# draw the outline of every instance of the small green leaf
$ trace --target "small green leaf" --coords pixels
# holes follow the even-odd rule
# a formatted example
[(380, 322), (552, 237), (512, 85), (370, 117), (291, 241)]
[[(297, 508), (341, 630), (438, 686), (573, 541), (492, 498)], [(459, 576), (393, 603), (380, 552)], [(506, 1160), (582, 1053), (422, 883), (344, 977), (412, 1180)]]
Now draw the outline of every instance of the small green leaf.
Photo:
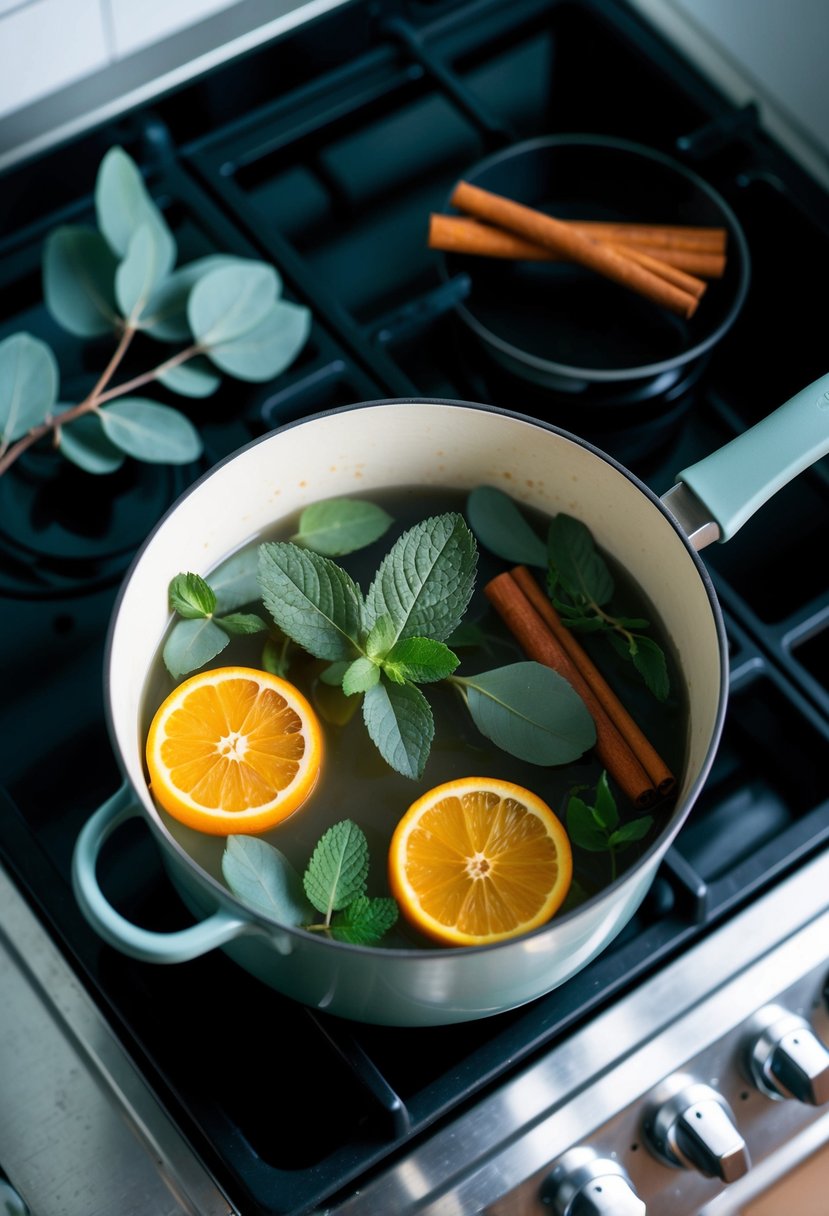
[[(87, 472), (96, 475), (104, 475), (114, 472), (125, 463), (125, 454), (107, 439), (100, 424), (100, 420), (93, 412), (78, 417), (68, 424), (58, 428), (57, 434), (59, 451), (70, 461)], [(57, 406), (55, 412), (56, 416), (72, 406)]]
[(363, 623), (363, 601), (360, 589), (347, 573), (329, 559), (286, 542), (266, 542), (259, 547), (259, 581), (265, 606), (280, 629), (315, 657), (332, 660), (356, 658)]
[(190, 291), (187, 307), (187, 313), (190, 329), (201, 346), (212, 349), (222, 343), (230, 343), (253, 330), (271, 310), (279, 292), (280, 282), (275, 269), (269, 264), (252, 260), (237, 259), (225, 265), (219, 266), (200, 276)]
[(305, 897), (301, 878), (284, 854), (274, 846), (259, 838), (241, 835), (228, 835), (221, 861), (222, 874), (231, 892), (247, 905), (265, 914), (279, 924), (294, 926), (305, 924), (312, 916), (311, 906)]
[(473, 623), (462, 622), (446, 639), (446, 644), (453, 650), (475, 647), (489, 648), (490, 637), (480, 626)]
[(181, 395), (193, 398), (204, 398), (213, 394), (221, 384), (221, 378), (212, 369), (208, 360), (202, 356), (196, 356), (184, 363), (165, 368), (157, 374), (156, 379), (168, 389)]
[(153, 293), (141, 318), (140, 328), (156, 339), (168, 342), (187, 341), (192, 335), (187, 314), (187, 306), (190, 293), (198, 281), (211, 271), (241, 261), (246, 263), (248, 259), (240, 259), (226, 254), (212, 254), (196, 260), (176, 270), (161, 282)]
[(154, 258), (163, 275), (169, 273), (175, 263), (177, 254), (175, 241), (160, 210), (147, 191), (143, 178), (135, 163), (121, 148), (116, 146), (108, 151), (101, 162), (96, 179), (95, 202), (98, 225), (113, 252), (122, 258), (127, 255), (132, 237), (141, 226), (149, 228), (156, 252)]
[(17, 333), (0, 342), (0, 440), (7, 445), (24, 436), (31, 428), (44, 422), (56, 404), (59, 376), (57, 361), (50, 347), (27, 333)]
[(197, 619), (211, 616), (215, 610), (216, 600), (215, 593), (202, 577), (192, 572), (184, 572), (175, 576), (169, 584), (168, 595), (170, 608), (186, 619)]
[(368, 846), (364, 833), (353, 821), (346, 819), (335, 824), (327, 830), (317, 844), (303, 876), (303, 884), (307, 898), (316, 909), (328, 918), (333, 911), (344, 908), (360, 895), (364, 894), (369, 864)]
[(590, 852), (607, 852), (609, 847), (607, 832), (596, 822), (592, 808), (581, 799), (574, 796), (569, 799), (566, 814), (566, 826), (568, 834), (573, 844)]
[(196, 460), (202, 453), (202, 443), (198, 431), (186, 417), (172, 408), (141, 398), (122, 398), (102, 407), (97, 411), (107, 437), (118, 447), (136, 459), (154, 463), (186, 464)]
[(398, 684), (408, 680), (417, 683), (435, 682), (446, 678), (458, 667), (459, 659), (445, 644), (428, 638), (415, 637), (405, 639), (397, 643), (385, 657), (382, 663), (383, 671)]
[(596, 549), (592, 535), (587, 527), (579, 520), (564, 513), (558, 513), (551, 522), (548, 534), (548, 548), (549, 560), (555, 568), (562, 586), (576, 599), (584, 599), (602, 606), (612, 598), (614, 591), (613, 579), (603, 559)]
[(541, 765), (560, 765), (578, 758), (596, 742), (595, 725), (584, 703), (566, 680), (551, 669), (537, 662), (527, 661), (513, 664), (459, 680), (466, 691), (470, 713), (478, 729), (504, 751), (528, 762)]
[(619, 823), (619, 817), (616, 802), (609, 785), (607, 772), (603, 771), (596, 785), (596, 793), (593, 814), (598, 825), (607, 831), (613, 831)]
[(332, 557), (348, 554), (369, 545), (384, 535), (393, 521), (392, 517), (382, 508), (373, 503), (361, 500), (344, 498), (324, 500), (307, 507), (300, 516), (298, 532), (291, 538), (293, 542), (321, 554)]
[(382, 615), (373, 625), (368, 634), (365, 647), (368, 657), (376, 660), (385, 657), (394, 644), (396, 633), (394, 624), (389, 615)]
[(644, 816), (626, 823), (612, 834), (609, 838), (609, 845), (614, 848), (622, 848), (645, 837), (653, 824), (653, 818), (649, 816)]
[(216, 612), (224, 614), (256, 602), (260, 600), (260, 590), (258, 580), (258, 567), (259, 555), (257, 546), (248, 546), (234, 554), (219, 565), (209, 576), (210, 585), (216, 596)]
[(660, 646), (651, 639), (636, 635), (636, 648), (632, 655), (633, 664), (644, 680), (648, 688), (658, 700), (663, 701), (667, 698), (670, 690), (670, 683), (665, 655)]
[(606, 631), (609, 625), (601, 618), (596, 616), (587, 616), (572, 614), (565, 617), (565, 621), (567, 628), (579, 633), (594, 633)]
[(220, 617), (215, 617), (216, 624), (228, 633), (235, 636), (250, 635), (266, 631), (268, 627), (267, 623), (255, 613), (233, 613)]
[(421, 776), (429, 754), (434, 733), (434, 723), (430, 706), (418, 688), (410, 684), (396, 685), (382, 680), (367, 691), (363, 700), (363, 718), (370, 737), (386, 762), (396, 771), (407, 777), (415, 779)]
[(138, 321), (159, 281), (164, 277), (168, 268), (164, 262), (165, 252), (158, 244), (149, 225), (142, 223), (131, 236), (126, 254), (117, 269), (115, 279), (116, 298), (121, 311), (132, 326)]
[(427, 519), (407, 530), (395, 543), (380, 565), (366, 597), (367, 619), (369, 626), (386, 614), (393, 622), (397, 640), (421, 635), (442, 641), (458, 626), (467, 607), (473, 591), (477, 559), (475, 541), (462, 516), (455, 512)]
[(286, 639), (276, 639), (270, 636), (265, 641), (262, 651), (261, 662), (263, 669), (272, 674), (286, 678), (290, 667), (290, 659), (289, 646)]
[(370, 688), (377, 684), (380, 678), (380, 670), (370, 659), (360, 657), (350, 664), (343, 675), (341, 684), (343, 693), (348, 696), (364, 693)]
[(353, 900), (343, 911), (336, 914), (331, 923), (331, 936), (336, 940), (361, 945), (373, 945), (380, 941), (385, 934), (397, 922), (399, 912), (396, 902), (390, 898), (372, 898), (362, 895)]
[(269, 312), (254, 326), (238, 336), (202, 342), (209, 359), (227, 373), (243, 381), (262, 382), (276, 377), (292, 363), (306, 343), (311, 327), (311, 314), (307, 308), (278, 299), (272, 305)]
[(320, 673), (320, 678), (321, 682), (332, 687), (341, 687), (345, 674), (351, 665), (351, 660), (342, 660), (332, 663)]
[(181, 620), (174, 625), (164, 646), (162, 655), (165, 666), (172, 676), (177, 679), (204, 666), (223, 650), (229, 643), (229, 636), (210, 619), (201, 618), (190, 620)]
[(548, 559), (546, 545), (533, 529), (512, 498), (504, 492), (492, 486), (478, 486), (468, 495), (466, 512), (469, 523), (479, 542), (493, 554), (513, 564), (522, 564), (546, 568)]
[(46, 307), (60, 326), (77, 337), (90, 338), (113, 333), (119, 319), (114, 288), (118, 259), (100, 233), (91, 228), (82, 226), (59, 226), (46, 237), (43, 258), (43, 288)]

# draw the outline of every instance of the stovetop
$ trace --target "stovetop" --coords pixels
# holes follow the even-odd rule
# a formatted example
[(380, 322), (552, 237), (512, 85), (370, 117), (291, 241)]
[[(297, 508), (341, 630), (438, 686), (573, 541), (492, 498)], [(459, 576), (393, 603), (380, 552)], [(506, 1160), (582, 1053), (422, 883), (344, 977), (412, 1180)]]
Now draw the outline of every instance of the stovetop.
[[(40, 289), (41, 242), (56, 224), (89, 222), (96, 165), (117, 142), (135, 158), (174, 231), (185, 261), (215, 249), (274, 261), (288, 297), (310, 307), (312, 334), (299, 359), (271, 384), (226, 383), (212, 399), (180, 404), (204, 436), (205, 455), (191, 467), (128, 466), (96, 479), (39, 451), (0, 481), (0, 593), (3, 605), (0, 860), (185, 1138), (241, 1214), (296, 1216), (325, 1208), (597, 1016), (822, 852), (829, 836), (825, 759), (829, 737), (829, 588), (824, 560), (829, 534), (825, 461), (782, 490), (734, 540), (705, 554), (725, 615), (731, 651), (731, 693), (724, 735), (709, 781), (641, 909), (613, 945), (565, 986), (521, 1009), (466, 1026), (413, 1030), (358, 1026), (302, 1008), (259, 985), (220, 954), (168, 968), (129, 961), (95, 937), (75, 905), (69, 885), (70, 856), (81, 824), (120, 784), (104, 724), (102, 674), (105, 634), (120, 580), (149, 528), (195, 477), (247, 441), (289, 420), (356, 401), (413, 396), (483, 401), (560, 423), (570, 404), (480, 370), (453, 315), (453, 296), (425, 243), (425, 220), (471, 163), (520, 139), (560, 132), (597, 132), (635, 140), (681, 159), (722, 193), (744, 228), (752, 256), (746, 306), (692, 383), (671, 428), (586, 423), (584, 433), (662, 494), (680, 470), (757, 420), (827, 369), (822, 285), (829, 271), (829, 213), (824, 192), (766, 133), (758, 110), (732, 106), (622, 2), (424, 2), (346, 6), (192, 85), (7, 174), (0, 195), (0, 338), (25, 329), (54, 345), (66, 383), (87, 379), (99, 352), (80, 356), (44, 311)], [(189, 923), (146, 829), (133, 823), (128, 848), (104, 859), (102, 880), (119, 908), (142, 925), (165, 930)]]

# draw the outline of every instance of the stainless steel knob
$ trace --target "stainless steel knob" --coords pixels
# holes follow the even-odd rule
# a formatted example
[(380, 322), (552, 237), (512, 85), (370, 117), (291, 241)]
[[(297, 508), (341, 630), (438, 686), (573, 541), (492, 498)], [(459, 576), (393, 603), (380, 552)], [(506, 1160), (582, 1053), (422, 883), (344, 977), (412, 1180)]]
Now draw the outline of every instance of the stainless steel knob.
[(646, 1131), (649, 1144), (658, 1156), (671, 1165), (694, 1169), (707, 1177), (717, 1177), (728, 1184), (743, 1176), (751, 1166), (745, 1141), (737, 1129), (732, 1111), (723, 1096), (709, 1086), (694, 1081), (678, 1085), (673, 1094), (662, 1102), (646, 1121)]
[(762, 1092), (774, 1099), (794, 1098), (804, 1103), (819, 1106), (829, 1101), (829, 1052), (804, 1019), (778, 1006), (767, 1006), (755, 1017), (747, 1051), (747, 1069), (753, 1081)]
[(542, 1188), (542, 1201), (551, 1207), (556, 1216), (646, 1216), (646, 1206), (638, 1197), (624, 1169), (614, 1159), (602, 1157), (590, 1148), (579, 1147), (570, 1150), (558, 1161)]

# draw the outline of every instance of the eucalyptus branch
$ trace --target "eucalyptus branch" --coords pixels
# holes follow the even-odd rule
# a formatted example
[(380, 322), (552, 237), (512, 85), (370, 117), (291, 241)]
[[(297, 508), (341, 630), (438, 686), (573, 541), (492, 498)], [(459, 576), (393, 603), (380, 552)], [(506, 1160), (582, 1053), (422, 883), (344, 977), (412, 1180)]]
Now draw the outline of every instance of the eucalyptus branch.
[(205, 348), (198, 344), (194, 344), (189, 347), (185, 348), (152, 369), (99, 394), (94, 404), (99, 405), (156, 380), (165, 372), (184, 363), (197, 355), (204, 353)]

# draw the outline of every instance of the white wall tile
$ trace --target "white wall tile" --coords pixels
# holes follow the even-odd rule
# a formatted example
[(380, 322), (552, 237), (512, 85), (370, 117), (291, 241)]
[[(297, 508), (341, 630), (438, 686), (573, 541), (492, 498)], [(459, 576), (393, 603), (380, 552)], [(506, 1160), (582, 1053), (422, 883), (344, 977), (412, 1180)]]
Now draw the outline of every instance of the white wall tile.
[(108, 62), (99, 0), (33, 0), (33, 2), (0, 15), (0, 115), (8, 113), (88, 74)]
[(133, 0), (104, 0), (110, 6), (115, 52), (119, 57), (131, 53), (233, 5), (240, 0), (173, 0), (141, 0), (141, 4)]

